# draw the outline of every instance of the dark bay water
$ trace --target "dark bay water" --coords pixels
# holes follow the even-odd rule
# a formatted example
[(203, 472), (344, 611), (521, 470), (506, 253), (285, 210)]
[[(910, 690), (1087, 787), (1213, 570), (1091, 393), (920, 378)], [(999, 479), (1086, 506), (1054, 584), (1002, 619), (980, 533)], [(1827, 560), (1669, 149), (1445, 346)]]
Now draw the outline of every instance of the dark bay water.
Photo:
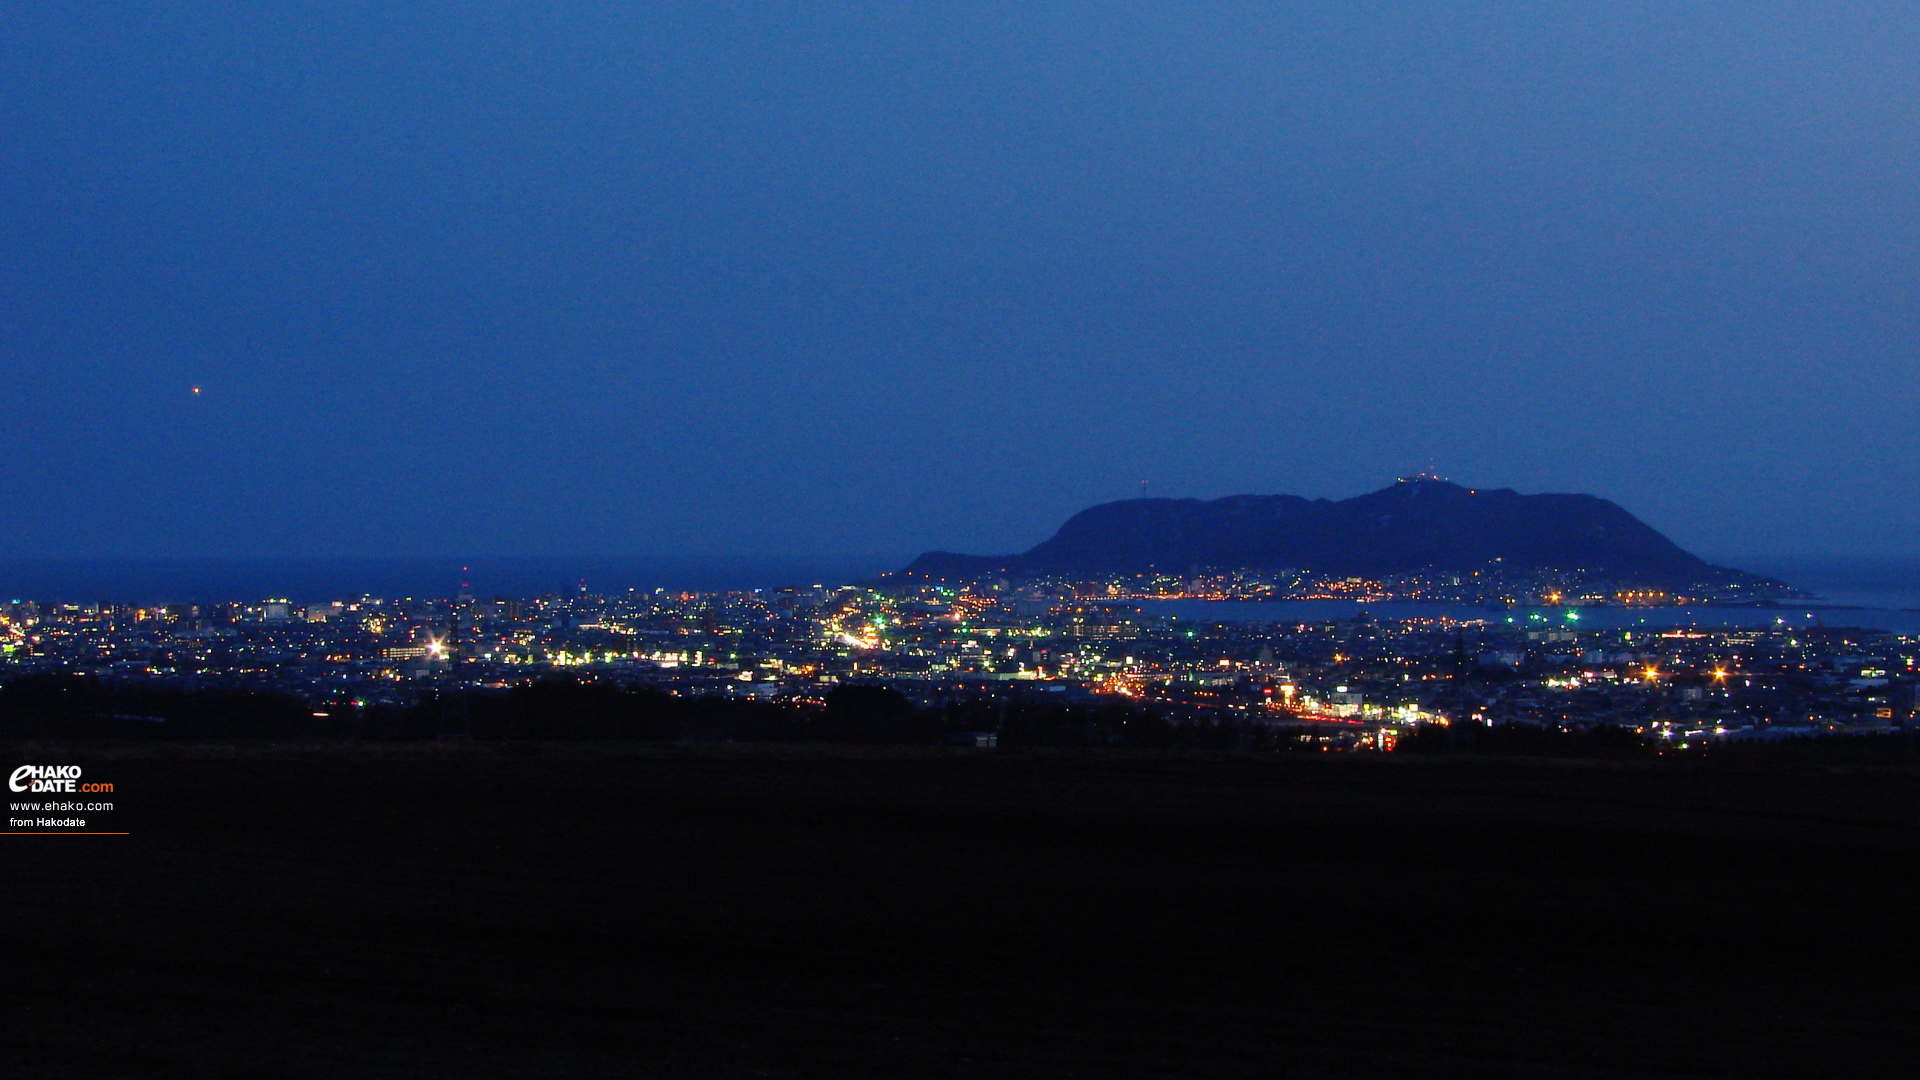
[(1878, 628), (1905, 634), (1920, 634), (1920, 558), (1814, 556), (1798, 557), (1723, 556), (1710, 561), (1773, 577), (1816, 595), (1799, 607), (1757, 608), (1684, 607), (1668, 608), (1587, 608), (1575, 610), (1573, 619), (1564, 608), (1520, 608), (1492, 612), (1484, 606), (1404, 603), (1362, 603), (1338, 600), (1253, 602), (1180, 600), (1144, 602), (1145, 609), (1186, 619), (1240, 622), (1272, 622), (1350, 619), (1363, 611), (1373, 618), (1387, 620), (1446, 618), (1536, 629), (1572, 627), (1589, 629), (1787, 627), (1815, 625)]
[(1152, 614), (1172, 615), (1182, 620), (1261, 623), (1309, 622), (1351, 619), (1362, 613), (1375, 620), (1448, 619), (1524, 629), (1664, 629), (1694, 627), (1703, 629), (1829, 626), (1876, 628), (1904, 634), (1920, 634), (1920, 612), (1878, 608), (1846, 608), (1811, 605), (1793, 608), (1671, 607), (1659, 608), (1553, 608), (1519, 607), (1494, 611), (1483, 606), (1415, 603), (1367, 603), (1339, 600), (1267, 601), (1151, 600), (1129, 602)]

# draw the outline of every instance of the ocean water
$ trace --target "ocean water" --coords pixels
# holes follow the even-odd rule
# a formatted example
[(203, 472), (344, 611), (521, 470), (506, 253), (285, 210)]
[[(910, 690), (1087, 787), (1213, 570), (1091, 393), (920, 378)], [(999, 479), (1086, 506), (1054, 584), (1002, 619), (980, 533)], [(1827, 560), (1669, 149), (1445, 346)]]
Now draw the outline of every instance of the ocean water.
[(1920, 558), (1812, 557), (1780, 558), (1750, 557), (1732, 557), (1710, 560), (1773, 577), (1815, 594), (1822, 604), (1865, 608), (1920, 609)]
[(639, 589), (714, 591), (846, 583), (902, 567), (911, 556), (852, 555), (835, 557), (624, 558), (587, 556), (579, 557), (367, 558), (70, 560), (0, 559), (0, 603), (14, 599), (74, 603), (104, 602), (134, 604), (253, 602), (274, 596), (300, 603), (320, 603), (360, 596), (446, 598), (458, 594), (464, 582), (476, 597), (527, 597), (588, 591), (604, 595)]

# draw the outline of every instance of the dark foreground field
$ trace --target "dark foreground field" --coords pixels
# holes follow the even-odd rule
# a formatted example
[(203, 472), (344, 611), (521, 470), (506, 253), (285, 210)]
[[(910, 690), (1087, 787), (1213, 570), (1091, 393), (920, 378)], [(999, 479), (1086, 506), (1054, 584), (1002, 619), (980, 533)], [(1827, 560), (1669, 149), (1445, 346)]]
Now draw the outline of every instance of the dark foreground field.
[(817, 1076), (1811, 1076), (1911, 1075), (1920, 1032), (1914, 924), (1920, 912), (1920, 777), (1910, 774), (1755, 773), (1654, 765), (1593, 766), (1352, 759), (1295, 761), (864, 751), (529, 749), (431, 746), (10, 750), (11, 759), (83, 763), (89, 777), (113, 780), (127, 837), (3, 836), (6, 1003), (0, 1014), (0, 1073), (25, 1076)]

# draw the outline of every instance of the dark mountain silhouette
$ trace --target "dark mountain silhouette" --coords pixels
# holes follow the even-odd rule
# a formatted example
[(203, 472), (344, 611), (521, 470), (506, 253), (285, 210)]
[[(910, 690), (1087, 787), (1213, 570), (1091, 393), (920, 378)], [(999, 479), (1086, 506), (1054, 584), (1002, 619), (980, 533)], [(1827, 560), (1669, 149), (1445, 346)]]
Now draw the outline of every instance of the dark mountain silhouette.
[(1053, 537), (1021, 555), (973, 556), (940, 551), (924, 553), (905, 570), (910, 575), (950, 579), (1188, 572), (1195, 568), (1236, 569), (1296, 568), (1329, 574), (1382, 575), (1424, 570), (1473, 570), (1501, 561), (1507, 569), (1575, 571), (1662, 587), (1739, 586), (1760, 593), (1792, 591), (1778, 581), (1706, 563), (1608, 500), (1581, 494), (1522, 495), (1510, 489), (1471, 490), (1442, 480), (1414, 477), (1372, 493), (1340, 501), (1283, 495), (1240, 495), (1209, 501), (1190, 499), (1134, 499), (1098, 505), (1073, 515)]

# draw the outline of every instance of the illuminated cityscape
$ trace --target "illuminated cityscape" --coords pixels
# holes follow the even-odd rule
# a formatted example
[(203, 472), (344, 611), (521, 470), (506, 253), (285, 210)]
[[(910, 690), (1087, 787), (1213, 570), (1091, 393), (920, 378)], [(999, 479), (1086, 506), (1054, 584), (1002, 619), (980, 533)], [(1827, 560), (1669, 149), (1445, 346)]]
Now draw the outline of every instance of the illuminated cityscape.
[[(1604, 626), (1605, 607), (1516, 608), (1399, 618), (1309, 616), (1288, 604), (1211, 606), (1194, 600), (1254, 592), (1245, 578), (955, 586), (892, 578), (862, 584), (716, 592), (651, 592), (439, 599), (357, 597), (313, 605), (275, 598), (249, 603), (147, 607), (14, 602), (3, 607), (5, 677), (75, 674), (118, 685), (254, 691), (290, 695), (309, 705), (318, 731), (360, 734), (366, 717), (456, 695), (475, 700), (554, 678), (669, 694), (819, 709), (837, 686), (884, 686), (922, 709), (983, 700), (1066, 706), (1119, 706), (1188, 725), (1281, 729), (1325, 749), (1382, 750), (1420, 728), (1473, 724), (1581, 732), (1606, 726), (1676, 750), (1729, 741), (1904, 731), (1913, 719), (1920, 638), (1888, 630), (1832, 628), (1749, 609), (1749, 626)], [(1378, 583), (1308, 583), (1305, 596), (1373, 596)], [(1234, 607), (1232, 621), (1210, 613)]]
[(1811, 2), (647, 3), (28, 3), (0, 22), (0, 406), (9, 451), (0, 516), (0, 775), (8, 776), (0, 1072), (23, 1077), (548, 1080), (1678, 1080), (1913, 1076), (1920, 818), (1920, 4)]

